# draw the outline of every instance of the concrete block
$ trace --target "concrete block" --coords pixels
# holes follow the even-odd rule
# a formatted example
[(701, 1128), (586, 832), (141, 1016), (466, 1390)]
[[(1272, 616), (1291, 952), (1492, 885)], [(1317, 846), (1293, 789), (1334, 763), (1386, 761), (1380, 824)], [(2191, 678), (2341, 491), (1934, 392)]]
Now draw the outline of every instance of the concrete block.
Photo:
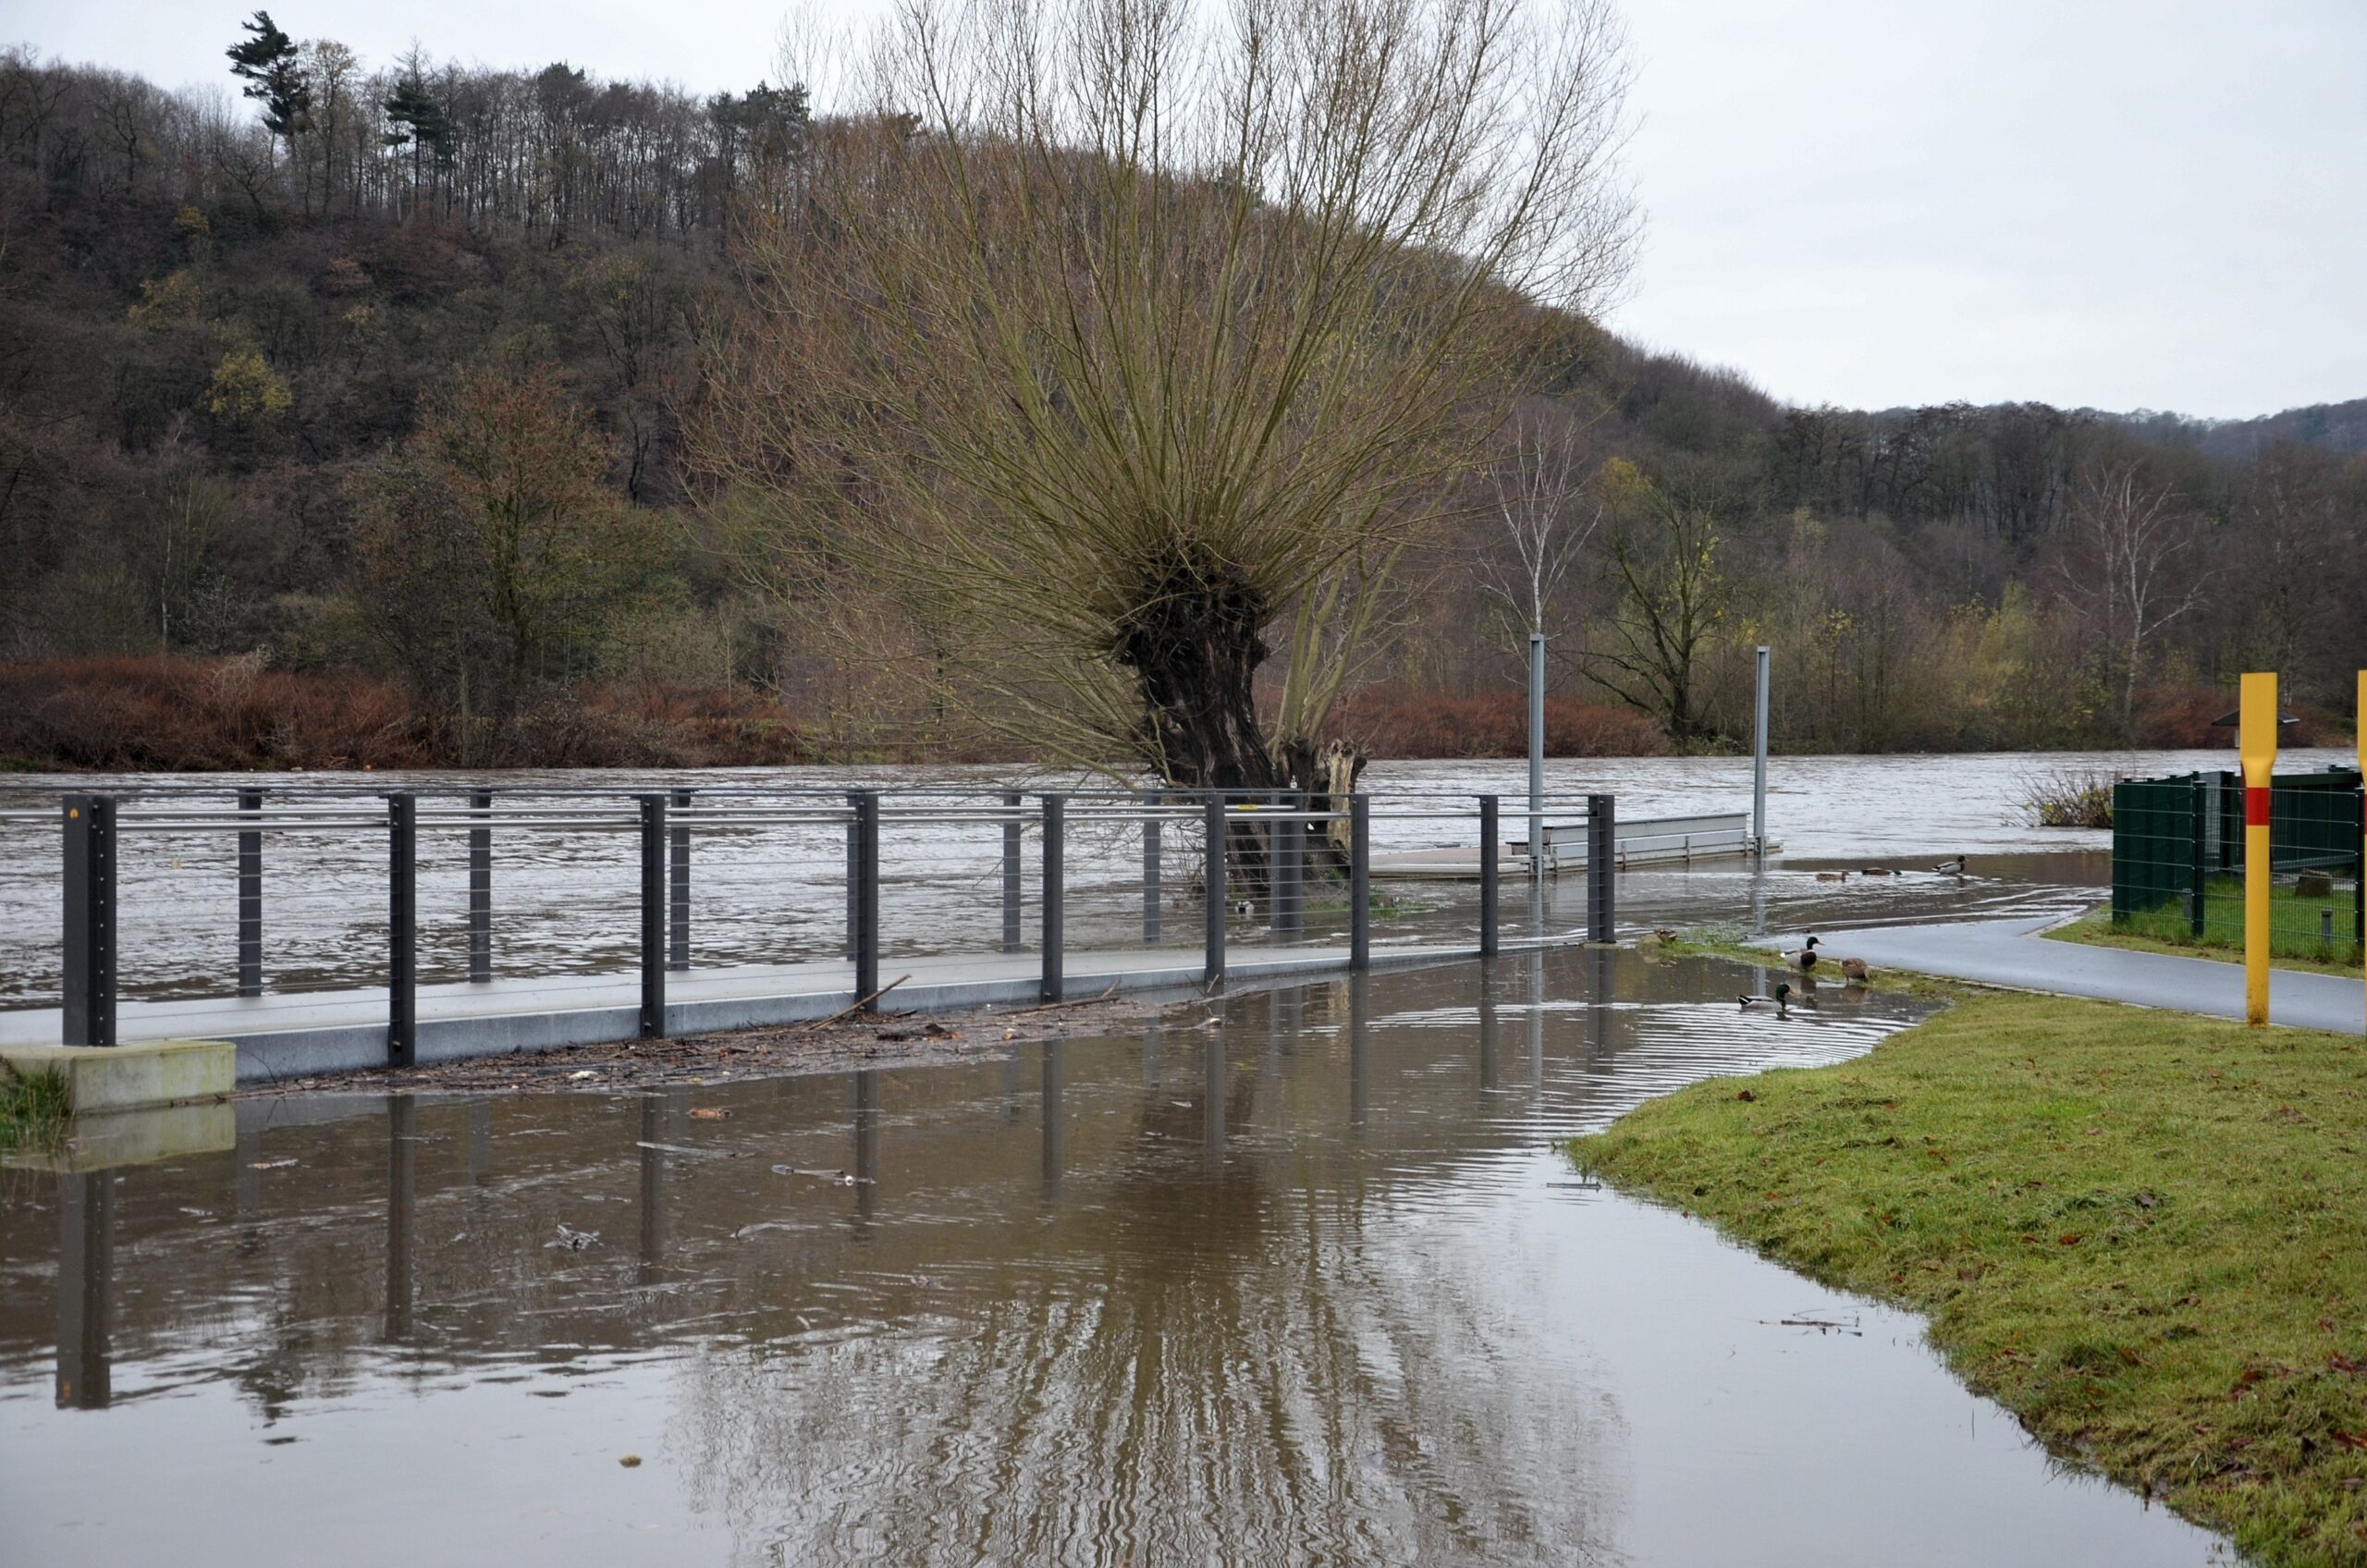
[(227, 1041), (170, 1040), (106, 1047), (14, 1046), (0, 1047), (0, 1059), (22, 1074), (55, 1072), (66, 1081), (70, 1107), (78, 1116), (228, 1096), (236, 1086), (236, 1047)]
[(61, 1145), (54, 1147), (30, 1147), (10, 1152), (8, 1166), (66, 1173), (84, 1173), (232, 1149), (236, 1144), (238, 1106), (227, 1099), (90, 1113), (75, 1116)]

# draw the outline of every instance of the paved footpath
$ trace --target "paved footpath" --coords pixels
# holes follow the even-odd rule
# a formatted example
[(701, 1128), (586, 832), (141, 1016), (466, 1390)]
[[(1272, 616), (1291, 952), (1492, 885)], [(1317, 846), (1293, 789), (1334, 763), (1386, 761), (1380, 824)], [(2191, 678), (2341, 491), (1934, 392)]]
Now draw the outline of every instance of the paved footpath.
[[(237, 1075), (240, 1083), (385, 1065), (388, 1000), (384, 987), (169, 1000), (122, 1000), (117, 1011), (121, 1040), (227, 1039), (239, 1047)], [(422, 1063), (635, 1038), (639, 1031), (639, 975), (608, 973), (420, 986), (416, 993), (417, 1060)], [(825, 1019), (852, 1007), (856, 998), (852, 963), (823, 961), (783, 965), (742, 965), (668, 974), (665, 1032), (670, 1036)], [(889, 1013), (1033, 1004), (1042, 986), (1040, 955), (882, 956), (881, 974), (900, 981), (879, 1005)], [(1196, 948), (1068, 952), (1062, 995), (1073, 1000), (1111, 994), (1186, 997), (1203, 994), (1203, 953)], [(1227, 960), (1226, 985), (1234, 989), (1347, 976), (1352, 954), (1346, 946), (1263, 943), (1233, 947)], [(0, 1046), (56, 1044), (61, 1031), (59, 1009), (0, 1011)], [(1476, 946), (1379, 942), (1368, 954), (1376, 969), (1477, 959)], [(1576, 944), (1580, 935), (1503, 940), (1504, 953)]]
[[(2051, 917), (1856, 928), (1820, 934), (1820, 954), (1861, 958), (1877, 970), (1892, 968), (2039, 992), (2097, 998), (2237, 1019), (2244, 1015), (2244, 970), (2240, 964), (2050, 939), (2034, 934), (2055, 923)], [(2272, 973), (2270, 1015), (2275, 1023), (2358, 1034), (2367, 1031), (2367, 989), (2361, 979), (2278, 969)], [(1795, 934), (1775, 945), (1796, 948), (1802, 938)]]

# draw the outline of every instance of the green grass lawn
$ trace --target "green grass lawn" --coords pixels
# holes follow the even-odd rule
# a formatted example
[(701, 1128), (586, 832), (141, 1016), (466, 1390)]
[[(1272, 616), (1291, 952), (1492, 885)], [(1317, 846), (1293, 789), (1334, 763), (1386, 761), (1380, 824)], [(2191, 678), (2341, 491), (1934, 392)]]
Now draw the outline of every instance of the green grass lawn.
[[(2132, 914), (2123, 921), (2066, 929), (2066, 939), (2212, 957), (2241, 956), (2246, 939), (2242, 878), (2213, 877), (2205, 887), (2203, 932), (2195, 935), (2184, 908), (2176, 903)], [(2345, 885), (2331, 894), (2303, 897), (2289, 880), (2271, 887), (2271, 959), (2290, 967), (2359, 970), (2363, 954), (2355, 935), (2357, 915), (2352, 890)], [(2329, 913), (2335, 938), (2330, 942), (2320, 939)]]
[(2357, 1037), (2240, 1025), (2090, 1001), (1986, 995), (1964, 1002), (1846, 1064), (1709, 1082), (1649, 1104), (1570, 1149), (1587, 1170), (1706, 1217), (1734, 1237), (1817, 1279), (1927, 1314), (1932, 1341), (1960, 1377), (2010, 1408), (2054, 1452), (2151, 1493), (2268, 1564), (2367, 1564), (2367, 1054)]
[[(2050, 938), (2098, 946), (2233, 962), (2243, 962), (2241, 940), (2231, 946), (2196, 941), (2187, 933), (2184, 920), (2177, 921), (2178, 936), (2167, 938), (2129, 924), (2114, 925), (2108, 912), (2099, 912), (2073, 923), (2042, 933)], [(2298, 956), (2291, 949), (2301, 945), (2273, 942), (2271, 962), (2273, 968), (2358, 977), (2362, 973), (2357, 949), (2330, 960), (2311, 956)], [(2313, 954), (2321, 950), (2313, 941), (2303, 951)]]

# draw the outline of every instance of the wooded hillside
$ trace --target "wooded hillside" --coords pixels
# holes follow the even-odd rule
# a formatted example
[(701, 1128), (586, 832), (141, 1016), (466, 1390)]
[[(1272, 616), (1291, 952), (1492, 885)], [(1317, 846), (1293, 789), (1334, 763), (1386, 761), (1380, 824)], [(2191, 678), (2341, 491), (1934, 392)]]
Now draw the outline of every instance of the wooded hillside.
[[(414, 56), (387, 63), (250, 25), (219, 94), (171, 93), (117, 72), (0, 55), (0, 660), (39, 669), (67, 708), (76, 680), (121, 682), (125, 656), (166, 655), (383, 688), (411, 724), (395, 754), (477, 762), (546, 758), (656, 760), (717, 752), (671, 743), (652, 713), (730, 712), (740, 761), (788, 755), (959, 754), (978, 743), (932, 682), (910, 628), (850, 600), (821, 619), (742, 579), (721, 545), (744, 497), (689, 455), (716, 345), (749, 300), (742, 220), (796, 205), (817, 130), (802, 91), (764, 86), (705, 98), (567, 67), (491, 71)], [(1795, 750), (2005, 748), (2199, 739), (2239, 668), (2280, 669), (2290, 699), (2346, 717), (2367, 644), (2367, 431), (2356, 403), (2221, 426), (2018, 405), (1868, 411), (1784, 408), (1733, 374), (1635, 350), (1583, 322), (1565, 322), (1551, 381), (1502, 435), (1494, 466), (1463, 482), (1455, 521), (1430, 533), (1344, 710), (1377, 745), (1457, 751), (1450, 719), (1518, 683), (1528, 624), (1547, 631), (1559, 698), (1637, 709), (1675, 745), (1728, 745), (1746, 732), (1751, 646), (1775, 646), (1778, 744)], [(20, 711), (0, 751), (22, 764), (73, 759)], [(585, 740), (621, 712), (643, 716), (631, 745)], [(1634, 727), (1571, 719), (1569, 732), (1632, 745)]]

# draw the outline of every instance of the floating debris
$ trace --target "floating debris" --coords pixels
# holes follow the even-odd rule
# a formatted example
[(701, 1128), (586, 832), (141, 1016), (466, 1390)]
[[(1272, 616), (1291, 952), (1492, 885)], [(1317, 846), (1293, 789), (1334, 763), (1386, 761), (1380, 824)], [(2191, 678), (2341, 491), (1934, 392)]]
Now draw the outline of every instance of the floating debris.
[(811, 1168), (800, 1168), (786, 1164), (774, 1164), (772, 1173), (822, 1181), (839, 1185), (872, 1184), (873, 1179), (859, 1177), (843, 1170), (828, 1170)]

